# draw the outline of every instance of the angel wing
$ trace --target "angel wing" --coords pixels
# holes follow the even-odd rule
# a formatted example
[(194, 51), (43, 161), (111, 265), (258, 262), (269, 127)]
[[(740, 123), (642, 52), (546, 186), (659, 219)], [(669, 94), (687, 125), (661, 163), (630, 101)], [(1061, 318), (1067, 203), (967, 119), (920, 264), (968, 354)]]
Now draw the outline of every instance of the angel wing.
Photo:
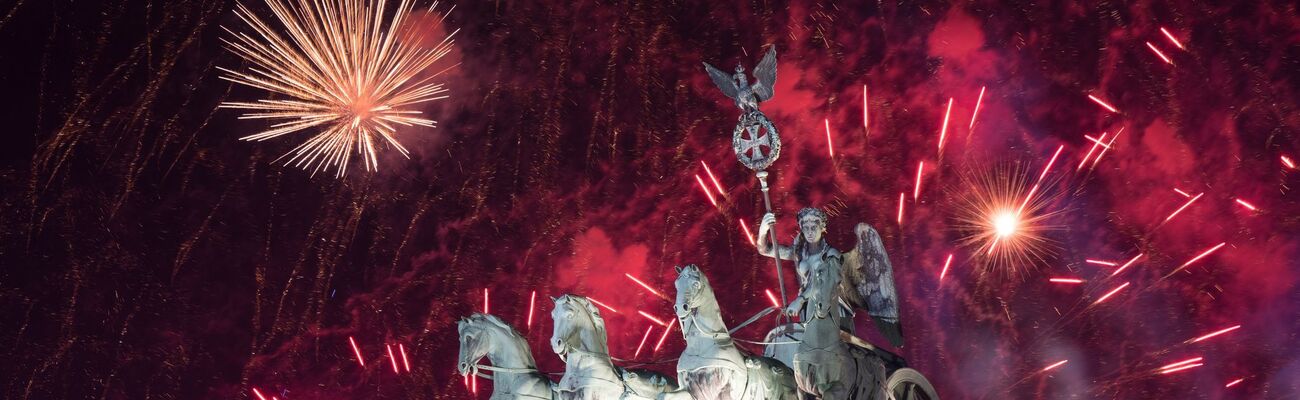
[(842, 272), (844, 276), (839, 287), (840, 297), (855, 309), (866, 309), (882, 334), (886, 338), (895, 346), (903, 345), (898, 309), (898, 299), (894, 283), (892, 266), (880, 237), (876, 230), (863, 222), (855, 226), (856, 246), (844, 255)]
[(739, 89), (736, 85), (735, 81), (732, 76), (721, 71), (706, 62), (703, 64), (710, 77), (717, 87), (729, 98), (736, 99)]
[(773, 97), (777, 71), (776, 54), (775, 46), (772, 46), (761, 61), (754, 67), (753, 72), (756, 81), (751, 85), (751, 89), (759, 101), (765, 101)]

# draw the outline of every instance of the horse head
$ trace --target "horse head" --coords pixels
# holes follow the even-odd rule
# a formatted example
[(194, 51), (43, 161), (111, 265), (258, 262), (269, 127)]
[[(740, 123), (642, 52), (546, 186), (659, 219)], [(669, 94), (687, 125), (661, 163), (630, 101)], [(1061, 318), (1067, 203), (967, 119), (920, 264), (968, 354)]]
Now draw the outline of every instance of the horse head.
[(584, 297), (566, 294), (558, 298), (551, 297), (555, 307), (551, 314), (553, 321), (553, 334), (550, 340), (551, 349), (564, 361), (570, 351), (577, 350), (608, 354), (604, 322), (594, 304)]
[(485, 314), (476, 313), (467, 318), (458, 319), (457, 327), (460, 340), (460, 344), (457, 368), (462, 377), (471, 374), (478, 363), (483, 358), (492, 350), (492, 336), (491, 327)]
[(713, 296), (708, 280), (696, 265), (691, 264), (684, 267), (675, 267), (679, 277), (675, 280), (676, 296), (674, 311), (679, 319), (684, 318), (697, 310), (702, 306), (712, 303), (716, 305), (716, 300)]

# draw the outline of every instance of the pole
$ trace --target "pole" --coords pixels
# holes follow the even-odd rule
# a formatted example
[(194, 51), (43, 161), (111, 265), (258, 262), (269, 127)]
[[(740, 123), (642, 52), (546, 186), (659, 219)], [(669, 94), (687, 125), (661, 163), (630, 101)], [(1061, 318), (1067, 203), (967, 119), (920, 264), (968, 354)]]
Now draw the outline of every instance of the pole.
[[(773, 248), (773, 257), (778, 276), (778, 284), (780, 288), (782, 315), (784, 316), (784, 308), (787, 306), (788, 302), (783, 281), (783, 274), (781, 265), (779, 252), (780, 246), (775, 233), (775, 227), (769, 230), (769, 241)], [(769, 174), (764, 170), (759, 170), (756, 175), (760, 183), (767, 213), (772, 213), (772, 208), (770, 200), (769, 189), (766, 179)]]

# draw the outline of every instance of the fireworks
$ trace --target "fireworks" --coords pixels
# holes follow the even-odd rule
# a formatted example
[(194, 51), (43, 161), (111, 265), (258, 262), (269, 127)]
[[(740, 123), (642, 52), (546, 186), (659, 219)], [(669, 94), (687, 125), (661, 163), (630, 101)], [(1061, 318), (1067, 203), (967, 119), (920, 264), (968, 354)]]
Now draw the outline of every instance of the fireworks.
[(533, 319), (535, 307), (536, 293), (535, 290), (531, 292), (530, 299), (528, 315), (526, 322), (526, 326), (531, 329), (531, 322)]
[(954, 99), (950, 98), (948, 102), (943, 123), (941, 129), (939, 140), (938, 147), (940, 154), (946, 141), (946, 132), (949, 124), (949, 120)]
[(1295, 163), (1292, 159), (1285, 155), (1281, 155), (1283, 156), (1280, 156), (1281, 162), (1288, 168), (1292, 169), (1296, 169), (1297, 168)]
[(921, 186), (921, 182), (924, 169), (924, 161), (921, 161), (918, 165), (917, 173), (914, 190), (914, 200), (919, 200), (919, 193)]
[(1199, 337), (1194, 339), (1190, 340), (1191, 343), (1195, 343), (1221, 335), (1238, 329), (1242, 326), (1241, 325), (1238, 325), (1227, 328), (1208, 334)]
[(1099, 304), (1103, 302), (1125, 288), (1130, 285), (1130, 282), (1126, 282), (1112, 290), (1104, 295), (1092, 304)]
[(672, 302), (673, 300), (667, 296), (663, 293), (655, 289), (649, 285), (633, 276), (628, 273), (624, 273), (626, 277), (638, 284), (653, 294), (665, 300)]
[(711, 171), (707, 164), (701, 160), (700, 162), (704, 169), (706, 173), (709, 177), (714, 186), (719, 193), (725, 195), (725, 192), (719, 182)]
[(954, 255), (950, 253), (947, 257), (943, 267), (942, 268), (941, 273), (939, 277), (941, 283), (944, 278), (949, 268)]
[(364, 359), (354, 339), (350, 335), (349, 341), (354, 352), (357, 360), (361, 367), (365, 368)]
[(699, 175), (695, 174), (694, 176), (699, 186), (713, 206), (717, 207), (717, 201), (707, 187)]
[(410, 372), (409, 360), (408, 360), (406, 352), (404, 348), (404, 345), (399, 343), (399, 349), (402, 359), (405, 371)]
[(665, 329), (664, 333), (662, 334), (655, 347), (654, 351), (656, 352), (660, 349), (667, 337), (669, 333), (670, 333), (677, 322), (677, 319), (673, 319)]
[(1198, 194), (1187, 201), (1184, 205), (1177, 209), (1166, 218), (1163, 222), (1168, 222), (1202, 196), (1205, 193), (1203, 192)]
[(1230, 382), (1225, 385), (1225, 388), (1229, 388), (1238, 384), (1244, 381), (1244, 378), (1240, 378)]
[(386, 345), (388, 356), (392, 365), (392, 367), (395, 373), (400, 373), (398, 365), (390, 344)]
[(1252, 211), (1257, 211), (1257, 208), (1253, 205), (1239, 198), (1238, 198), (1234, 201), (1243, 207), (1244, 207)]
[(863, 85), (863, 102), (862, 106), (863, 116), (863, 128), (867, 131), (868, 135), (870, 131), (869, 128), (868, 95), (868, 89), (866, 84)]
[(986, 268), (1002, 269), (1006, 272), (1017, 272), (1036, 263), (1046, 262), (1047, 257), (1055, 247), (1053, 242), (1046, 237), (1047, 233), (1058, 228), (1049, 223), (1055, 212), (1047, 209), (1055, 197), (1050, 195), (1050, 181), (1030, 187), (1026, 169), (1019, 166), (1001, 166), (985, 171), (966, 172), (961, 177), (961, 202), (957, 203), (955, 227), (963, 234), (960, 244), (974, 248), (977, 264)]
[(1050, 278), (1049, 281), (1053, 283), (1076, 284), (1080, 284), (1084, 282), (1082, 279), (1072, 278)]
[(1147, 47), (1165, 62), (1172, 65), (1174, 63), (1158, 49), (1154, 45), (1149, 42), (1146, 42)]
[(362, 0), (285, 1), (267, 0), (267, 4), (284, 29), (278, 32), (243, 4), (236, 5), (236, 15), (252, 29), (252, 34), (227, 31), (232, 37), (223, 40), (228, 49), (252, 65), (246, 73), (222, 68), (222, 79), (267, 91), (279, 98), (259, 100), (255, 102), (224, 102), (219, 107), (246, 110), (240, 119), (265, 119), (273, 122), (269, 129), (240, 139), (251, 141), (268, 140), (311, 128), (319, 128), (318, 132), (281, 157), (286, 163), (316, 172), (325, 169), (336, 169), (336, 178), (345, 175), (354, 148), (362, 157), (366, 169), (372, 171), (378, 168), (378, 147), (387, 143), (409, 159), (409, 151), (398, 141), (397, 126), (435, 127), (435, 121), (420, 117), (415, 105), (448, 97), (443, 84), (433, 82), (441, 73), (425, 74), (426, 70), (450, 51), (455, 31), (431, 48), (417, 48), (418, 31), (405, 25), (413, 7), (409, 0), (402, 0), (391, 17), (384, 25), (384, 1), (371, 6)]
[(1113, 272), (1110, 276), (1116, 276), (1138, 260), (1145, 255), (1140, 253), (1128, 261)]
[(620, 312), (613, 308), (593, 298), (588, 297), (587, 299), (596, 305), (609, 310), (610, 311), (617, 314), (620, 314)]
[(1199, 260), (1218, 250), (1220, 248), (1227, 244), (1223, 242), (1209, 249), (1193, 258), (1189, 260), (1179, 267), (1165, 276), (1166, 277), (1171, 276), (1176, 273), (1184, 269)]
[(638, 314), (651, 321), (661, 326), (667, 326), (668, 324), (657, 318), (643, 311), (638, 310)]
[(643, 337), (634, 354), (634, 358), (638, 357), (644, 346), (649, 336), (652, 332), (654, 327), (653, 325), (647, 327), (647, 329)]
[(831, 133), (829, 126), (829, 119), (824, 119), (826, 134), (827, 142), (827, 146), (830, 158), (834, 158), (834, 151)]
[(976, 105), (972, 113), (972, 117), (967, 130), (972, 130), (982, 103), (982, 99), (984, 95), (986, 87), (982, 87), (979, 95), (977, 101)]
[(752, 246), (756, 246), (756, 240), (754, 236), (748, 227), (743, 218), (739, 219), (739, 223), (744, 234), (746, 238)]
[(1173, 36), (1168, 30), (1161, 26), (1160, 30), (1177, 48), (1185, 50), (1184, 45)]
[(769, 290), (771, 289), (765, 289), (765, 293), (770, 302), (772, 303), (773, 307), (779, 309), (780, 307), (781, 309), (780, 304), (777, 300), (775, 295)]
[(1087, 95), (1091, 100), (1113, 113), (1119, 113), (1119, 111), (1115, 108), (1103, 100), (1092, 95)]
[(1068, 360), (1062, 360), (1060, 361), (1055, 363), (1048, 366), (1041, 370), (1041, 372), (1046, 372), (1056, 368), (1068, 362)]

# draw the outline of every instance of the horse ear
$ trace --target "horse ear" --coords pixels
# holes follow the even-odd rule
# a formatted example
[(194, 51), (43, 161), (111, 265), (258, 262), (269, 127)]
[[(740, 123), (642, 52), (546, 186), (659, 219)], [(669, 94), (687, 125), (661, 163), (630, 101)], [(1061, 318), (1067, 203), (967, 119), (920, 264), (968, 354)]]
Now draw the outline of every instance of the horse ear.
[(681, 273), (683, 270), (684, 269), (680, 266), (674, 266), (676, 273), (681, 274)]
[(549, 296), (548, 294), (548, 296), (551, 300), (554, 304), (554, 302), (558, 302), (558, 298), (557, 298), (553, 296)]

